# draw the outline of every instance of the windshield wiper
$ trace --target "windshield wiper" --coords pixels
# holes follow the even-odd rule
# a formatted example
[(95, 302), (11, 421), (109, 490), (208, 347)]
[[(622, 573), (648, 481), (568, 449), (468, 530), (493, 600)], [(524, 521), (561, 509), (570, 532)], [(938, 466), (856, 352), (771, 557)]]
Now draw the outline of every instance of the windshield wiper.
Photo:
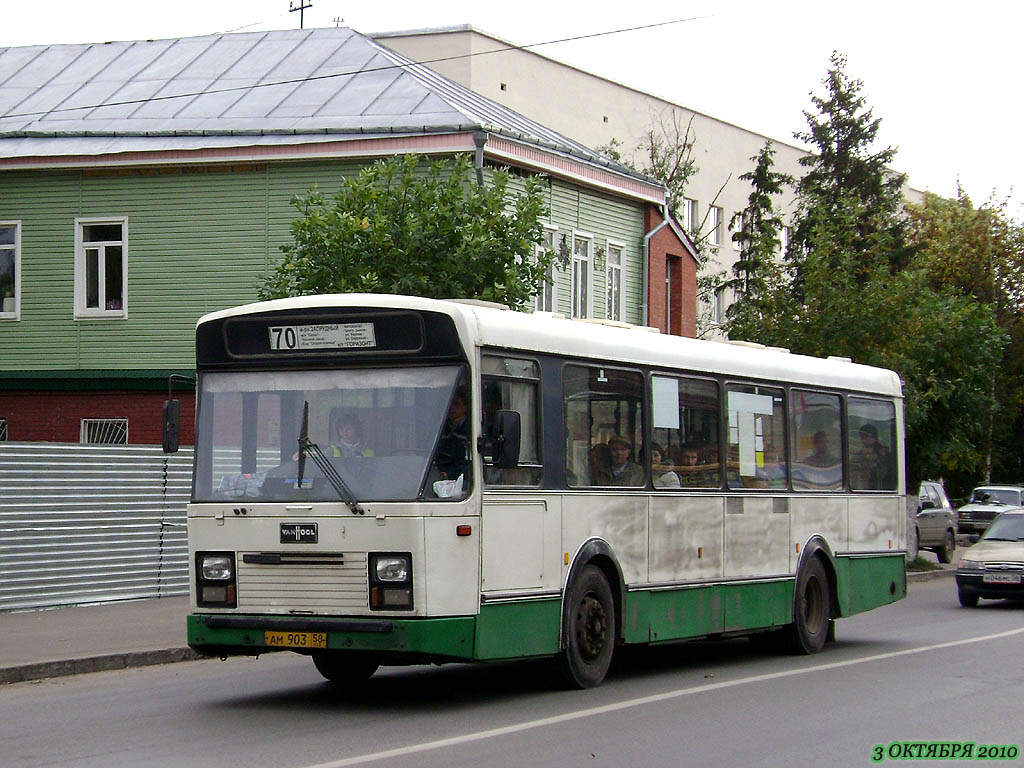
[(363, 515), (365, 512), (350, 489), (336, 469), (319, 447), (319, 446), (308, 439), (308, 400), (304, 404), (302, 424), (298, 441), (299, 446), (298, 485), (301, 489), (302, 478), (304, 470), (305, 456), (307, 452), (317, 466), (331, 484), (338, 496), (342, 498), (349, 507), (353, 514)]

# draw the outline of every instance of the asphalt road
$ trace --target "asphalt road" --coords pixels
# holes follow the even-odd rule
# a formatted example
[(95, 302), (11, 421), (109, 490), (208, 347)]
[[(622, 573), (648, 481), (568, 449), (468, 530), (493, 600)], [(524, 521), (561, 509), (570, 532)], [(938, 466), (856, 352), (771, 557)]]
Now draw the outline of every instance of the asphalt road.
[(838, 622), (838, 642), (812, 658), (762, 654), (744, 640), (693, 643), (640, 650), (622, 656), (602, 688), (572, 693), (553, 689), (543, 663), (382, 669), (365, 688), (341, 691), (322, 681), (309, 660), (288, 653), (255, 660), (200, 661), (11, 685), (0, 689), (0, 766), (181, 766), (306, 768), (312, 766), (719, 766), (868, 765), (874, 745), (900, 741), (949, 741), (1024, 745), (1019, 711), (1024, 681), (1024, 606), (983, 601), (979, 609), (959, 608), (952, 578), (913, 584), (906, 601)]

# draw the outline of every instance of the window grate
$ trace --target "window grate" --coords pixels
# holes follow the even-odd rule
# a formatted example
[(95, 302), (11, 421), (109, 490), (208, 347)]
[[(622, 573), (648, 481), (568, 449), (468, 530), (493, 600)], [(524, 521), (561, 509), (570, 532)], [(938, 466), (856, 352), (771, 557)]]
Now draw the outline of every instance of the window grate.
[(8, 441), (8, 429), (7, 418), (0, 417), (0, 442)]
[(118, 444), (123, 445), (128, 443), (128, 421), (125, 417), (121, 419), (81, 419), (81, 442), (88, 444)]

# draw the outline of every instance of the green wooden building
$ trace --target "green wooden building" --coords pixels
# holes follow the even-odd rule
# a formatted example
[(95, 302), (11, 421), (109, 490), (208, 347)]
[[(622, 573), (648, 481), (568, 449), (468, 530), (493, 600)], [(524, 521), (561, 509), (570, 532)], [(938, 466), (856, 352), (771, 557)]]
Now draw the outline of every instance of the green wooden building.
[(169, 374), (192, 372), (194, 324), (203, 313), (254, 300), (263, 273), (274, 265), (296, 214), (289, 201), (315, 184), (327, 193), (369, 161), (399, 153), (472, 154), (485, 184), (491, 168), (505, 166), (546, 176), (550, 208), (549, 244), (570, 249), (572, 265), (554, 274), (537, 298), (537, 309), (660, 326), (665, 332), (684, 333), (693, 328), (696, 260), (692, 245), (664, 212), (664, 191), (657, 183), (452, 82), (347, 28), (222, 35), (174, 40), (0, 48), (0, 440), (159, 443), (158, 424)]

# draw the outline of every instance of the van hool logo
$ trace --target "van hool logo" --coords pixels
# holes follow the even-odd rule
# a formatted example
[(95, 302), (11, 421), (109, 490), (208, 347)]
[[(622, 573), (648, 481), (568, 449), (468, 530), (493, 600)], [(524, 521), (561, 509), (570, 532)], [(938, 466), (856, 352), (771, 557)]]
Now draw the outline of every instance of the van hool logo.
[(314, 543), (318, 542), (317, 523), (298, 524), (288, 523), (282, 523), (280, 526), (280, 543)]

